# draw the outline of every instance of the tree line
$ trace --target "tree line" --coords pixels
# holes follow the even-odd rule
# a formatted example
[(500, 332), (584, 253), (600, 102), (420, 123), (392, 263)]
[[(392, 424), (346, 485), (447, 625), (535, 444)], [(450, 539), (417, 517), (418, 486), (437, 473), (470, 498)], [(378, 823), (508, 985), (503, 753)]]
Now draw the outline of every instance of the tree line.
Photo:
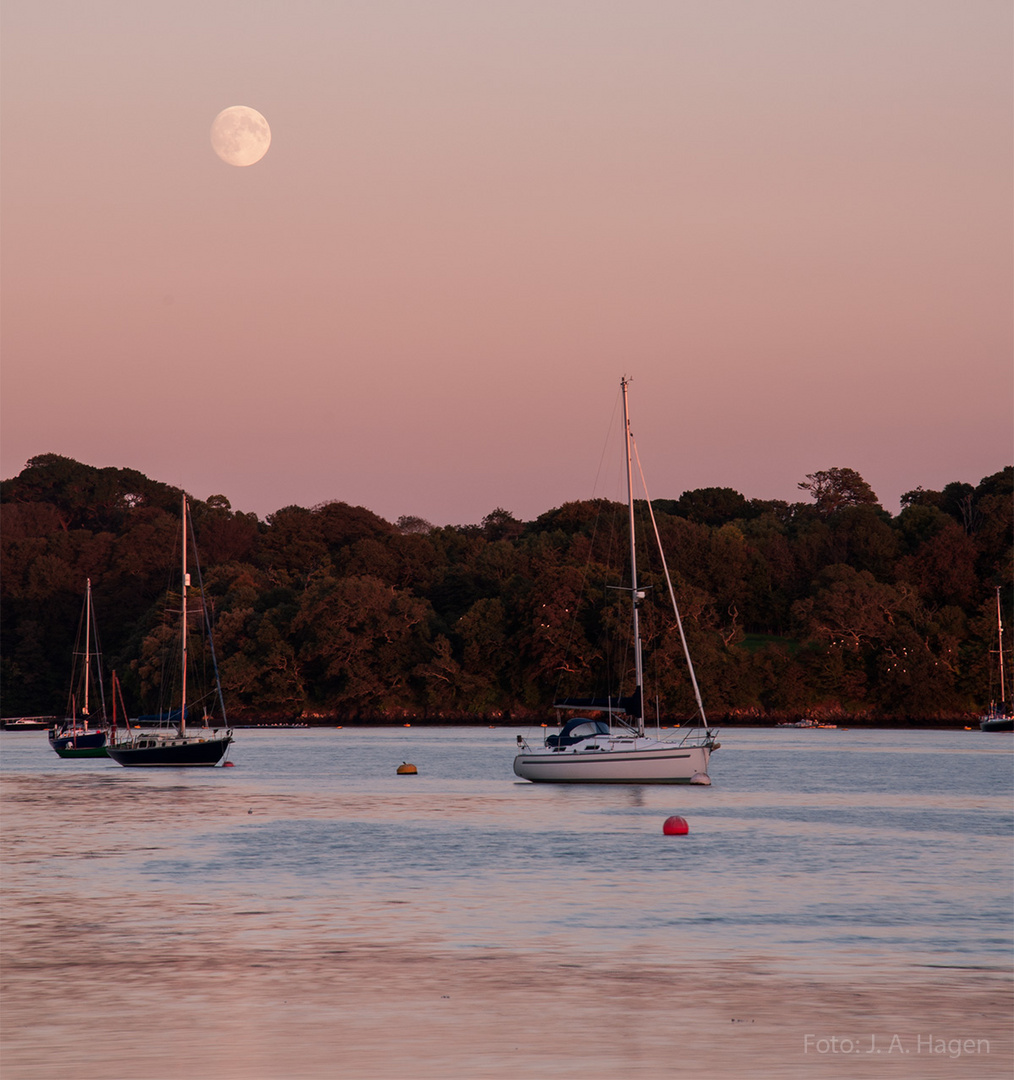
[[(368, 510), (337, 501), (310, 508), (287, 506), (259, 521), (219, 495), (190, 502), (226, 702), (233, 720), (548, 720), (555, 697), (630, 689), (627, 507), (602, 499), (566, 503), (526, 523), (497, 507), (477, 525), (435, 526), (415, 516), (388, 522)], [(729, 488), (703, 488), (652, 503), (708, 716), (717, 722), (825, 715), (877, 721), (960, 720), (988, 705), (996, 640), (995, 589), (1000, 585), (1007, 627), (1011, 622), (1014, 469), (1008, 467), (980, 481), (906, 493), (896, 517), (886, 511), (855, 470), (831, 467), (805, 478), (800, 502), (749, 499)], [(91, 578), (106, 666), (117, 671), (132, 716), (147, 710), (158, 689), (163, 600), (178, 561), (180, 491), (131, 469), (97, 468), (50, 453), (31, 459), (19, 475), (0, 484), (1, 571), (0, 646), (4, 715), (56, 714), (63, 711), (85, 579)], [(671, 722), (694, 714), (694, 703), (662, 567), (648, 547), (640, 555), (647, 711)]]

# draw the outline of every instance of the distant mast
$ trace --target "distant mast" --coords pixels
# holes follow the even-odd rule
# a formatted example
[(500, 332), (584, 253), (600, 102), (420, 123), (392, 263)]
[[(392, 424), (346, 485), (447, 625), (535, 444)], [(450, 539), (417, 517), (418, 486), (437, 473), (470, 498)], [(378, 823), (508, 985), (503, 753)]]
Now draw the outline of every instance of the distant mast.
[(85, 667), (83, 717), (89, 716), (90, 640), (91, 614), (91, 582), (89, 577), (86, 582), (85, 654), (84, 663)]
[(186, 722), (185, 718), (187, 697), (187, 646), (188, 642), (187, 625), (187, 588), (188, 584), (187, 561), (187, 519), (188, 507), (185, 493), (182, 498), (182, 607), (181, 630), (182, 635), (181, 648), (182, 662), (181, 705), (179, 729), (181, 736), (185, 736)]
[(1002, 638), (1003, 630), (1001, 612), (1000, 586), (996, 586), (998, 641), (1001, 710), (1004, 716), (1007, 712), (1006, 707), (1004, 659)]
[(634, 507), (632, 472), (631, 434), (629, 420), (627, 392), (629, 382), (624, 375), (621, 379), (623, 401), (627, 481), (630, 549), (632, 617), (634, 644), (635, 676), (636, 683), (634, 695), (637, 711), (637, 733), (639, 737), (644, 736), (642, 658), (642, 650), (639, 629), (639, 605), (642, 595), (638, 589), (636, 558)]

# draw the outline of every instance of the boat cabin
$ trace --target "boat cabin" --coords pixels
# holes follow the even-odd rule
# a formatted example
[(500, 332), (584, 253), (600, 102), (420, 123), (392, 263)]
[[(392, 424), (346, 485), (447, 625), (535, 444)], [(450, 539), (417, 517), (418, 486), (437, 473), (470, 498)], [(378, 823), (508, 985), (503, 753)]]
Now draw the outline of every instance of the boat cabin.
[(563, 747), (573, 745), (583, 740), (599, 735), (610, 735), (609, 724), (602, 720), (595, 720), (585, 717), (576, 717), (567, 722), (558, 735), (549, 735), (546, 739), (546, 745), (550, 747)]

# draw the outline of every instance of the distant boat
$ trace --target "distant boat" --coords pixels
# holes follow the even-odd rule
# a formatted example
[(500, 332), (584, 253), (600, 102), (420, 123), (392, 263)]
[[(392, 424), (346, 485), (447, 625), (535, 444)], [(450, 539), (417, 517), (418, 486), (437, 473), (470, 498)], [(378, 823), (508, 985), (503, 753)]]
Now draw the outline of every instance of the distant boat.
[[(621, 379), (630, 540), (630, 588), (631, 607), (635, 684), (630, 694), (598, 698), (568, 698), (554, 703), (554, 708), (579, 712), (558, 733), (547, 736), (542, 746), (530, 747), (522, 736), (518, 736), (519, 751), (513, 762), (514, 774), (532, 782), (662, 784), (688, 783), (709, 784), (708, 768), (711, 752), (719, 747), (713, 731), (709, 729), (664, 556), (662, 562), (698, 707), (697, 724), (668, 739), (653, 738), (645, 735), (642, 651), (638, 611), (646, 593), (638, 587), (632, 467), (632, 443), (627, 400), (628, 379)], [(653, 527), (654, 516), (646, 496)]]
[(991, 701), (989, 709), (979, 720), (980, 730), (988, 732), (1014, 732), (1014, 717), (1006, 700), (1005, 685), (1005, 676), (1002, 633), (1003, 634), (1000, 597), (1000, 587), (996, 587), (997, 634), (997, 665), (999, 678), (1000, 702)]
[[(92, 600), (91, 580), (87, 579), (84, 606), (75, 645), (67, 717), (55, 723), (49, 731), (49, 743), (60, 758), (107, 757), (107, 720), (101, 666), (101, 655)], [(93, 715), (94, 697), (98, 698), (98, 713)]]
[(11, 717), (0, 719), (0, 730), (20, 731), (37, 730), (45, 730), (51, 727), (53, 723), (61, 719), (57, 716), (35, 716), (33, 717)]
[[(223, 759), (233, 739), (233, 731), (228, 728), (210, 625), (203, 599), (203, 587), (195, 547), (194, 558), (201, 598), (200, 608), (214, 675), (210, 686), (196, 687), (197, 665), (191, 661), (188, 592), (191, 586), (188, 570), (188, 547), (194, 536), (188, 500), (182, 496), (182, 566), (180, 591), (179, 668), (179, 699), (159, 712), (162, 728), (150, 730), (127, 729), (126, 738), (120, 739), (114, 726), (114, 737), (107, 749), (108, 756), (121, 765), (133, 767), (182, 766), (215, 766)], [(163, 686), (169, 686), (172, 680), (169, 657), (165, 656), (163, 667)], [(200, 713), (200, 724), (187, 724)]]

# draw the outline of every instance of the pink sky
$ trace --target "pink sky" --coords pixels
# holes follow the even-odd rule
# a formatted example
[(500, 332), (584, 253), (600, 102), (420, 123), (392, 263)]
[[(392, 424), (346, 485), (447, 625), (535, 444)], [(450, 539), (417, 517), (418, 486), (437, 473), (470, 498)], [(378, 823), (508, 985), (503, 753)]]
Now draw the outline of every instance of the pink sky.
[[(498, 505), (527, 520), (565, 500), (590, 497), (620, 375), (630, 374), (634, 427), (654, 498), (705, 486), (732, 486), (748, 497), (796, 499), (804, 474), (834, 466), (857, 468), (893, 513), (904, 490), (977, 480), (1012, 462), (1012, 20), (1009, 0), (264, 0), (89, 0), (5, 0), (3, 23), (3, 314), (0, 476), (14, 476), (31, 456), (52, 451), (93, 465), (129, 467), (263, 516), (282, 506), (342, 499), (392, 519), (412, 513), (438, 524), (476, 522)], [(217, 112), (238, 103), (260, 110), (272, 126), (272, 148), (256, 166), (231, 168), (212, 153), (208, 129)]]

